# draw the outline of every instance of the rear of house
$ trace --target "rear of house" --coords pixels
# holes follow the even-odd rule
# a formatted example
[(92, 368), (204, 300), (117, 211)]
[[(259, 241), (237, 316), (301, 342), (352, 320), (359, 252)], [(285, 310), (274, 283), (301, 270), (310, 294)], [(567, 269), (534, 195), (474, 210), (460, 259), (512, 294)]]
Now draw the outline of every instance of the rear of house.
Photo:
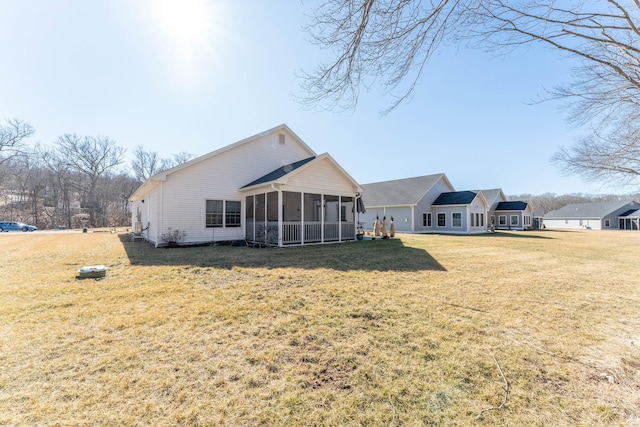
[(486, 219), (486, 215), (488, 207), (486, 200), (481, 192), (465, 191), (442, 193), (433, 203), (431, 209), (433, 219), (434, 231), (442, 233), (463, 234), (472, 234), (483, 233), (487, 231)]
[(498, 203), (496, 206), (492, 216), (493, 226), (498, 230), (528, 230), (533, 228), (533, 220), (532, 222), (533, 212), (529, 203), (521, 201), (504, 201)]
[(247, 240), (266, 245), (321, 243), (356, 239), (356, 201), (363, 189), (328, 154), (316, 155), (287, 125), (282, 125), (222, 148), (151, 177), (136, 190), (130, 199), (132, 206), (132, 223), (134, 234), (158, 246), (172, 243), (173, 238), (179, 243), (193, 244), (226, 241)]

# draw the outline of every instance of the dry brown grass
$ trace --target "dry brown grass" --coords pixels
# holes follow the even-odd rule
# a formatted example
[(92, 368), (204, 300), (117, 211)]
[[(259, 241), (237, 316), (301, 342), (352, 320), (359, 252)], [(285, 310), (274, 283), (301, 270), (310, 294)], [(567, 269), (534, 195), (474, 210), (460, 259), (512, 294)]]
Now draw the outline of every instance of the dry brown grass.
[[(150, 425), (293, 426), (408, 425), (638, 425), (640, 421), (640, 265), (637, 261), (640, 232), (560, 232), (546, 231), (468, 236), (404, 235), (401, 239), (282, 249), (253, 249), (242, 247), (213, 247), (155, 249), (122, 235), (92, 233), (0, 235), (0, 425)], [(101, 281), (75, 279), (78, 267), (95, 264), (108, 265), (107, 277)], [(505, 407), (477, 414), (502, 402), (504, 382), (492, 356), (498, 360), (510, 385)]]

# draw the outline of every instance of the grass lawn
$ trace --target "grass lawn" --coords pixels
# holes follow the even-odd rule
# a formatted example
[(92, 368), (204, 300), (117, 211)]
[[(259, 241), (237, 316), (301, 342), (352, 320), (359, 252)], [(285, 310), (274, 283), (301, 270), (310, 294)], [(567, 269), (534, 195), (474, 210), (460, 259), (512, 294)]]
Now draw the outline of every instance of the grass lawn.
[[(398, 239), (281, 249), (211, 246), (159, 250), (122, 234), (96, 233), (2, 233), (0, 242), (0, 425), (274, 426), (571, 425), (640, 425), (640, 231), (542, 231), (486, 234), (481, 236), (403, 235)], [(75, 276), (80, 266), (106, 264), (107, 278), (78, 280)]]

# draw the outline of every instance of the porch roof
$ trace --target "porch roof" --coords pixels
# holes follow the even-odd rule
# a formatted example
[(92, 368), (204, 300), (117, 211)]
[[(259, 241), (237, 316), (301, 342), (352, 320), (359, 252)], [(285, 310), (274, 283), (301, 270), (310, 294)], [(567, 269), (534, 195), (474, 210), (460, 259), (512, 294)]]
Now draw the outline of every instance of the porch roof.
[(635, 218), (640, 217), (640, 209), (634, 208), (636, 209), (630, 209), (619, 215), (619, 217), (631, 217)]
[(284, 166), (283, 166), (261, 177), (240, 188), (245, 188), (274, 181), (292, 172), (302, 166), (315, 159), (317, 157), (313, 156)]

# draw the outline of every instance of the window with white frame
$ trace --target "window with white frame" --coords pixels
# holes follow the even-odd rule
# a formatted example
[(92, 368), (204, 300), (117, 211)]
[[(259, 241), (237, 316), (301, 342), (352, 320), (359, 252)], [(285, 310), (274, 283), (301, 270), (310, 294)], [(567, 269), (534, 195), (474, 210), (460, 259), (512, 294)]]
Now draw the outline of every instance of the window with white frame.
[(474, 215), (472, 212), (470, 215), (470, 225), (471, 227), (475, 227), (475, 224)]
[(437, 226), (440, 227), (446, 227), (446, 214), (444, 213), (438, 213), (437, 216)]
[(458, 228), (462, 227), (462, 214), (459, 212), (455, 212), (453, 213), (452, 214), (452, 227)]
[(241, 227), (241, 201), (225, 201), (225, 227)]
[(206, 200), (205, 226), (209, 228), (214, 227), (241, 227), (241, 201), (210, 200)]
[(518, 215), (511, 215), (510, 218), (510, 225), (513, 226), (518, 226), (519, 224), (519, 219)]
[(604, 225), (605, 227), (609, 227), (611, 226), (610, 223), (610, 219), (605, 219), (604, 221)]
[(507, 220), (506, 215), (499, 215), (498, 218), (498, 224), (501, 226), (505, 226), (507, 222)]

